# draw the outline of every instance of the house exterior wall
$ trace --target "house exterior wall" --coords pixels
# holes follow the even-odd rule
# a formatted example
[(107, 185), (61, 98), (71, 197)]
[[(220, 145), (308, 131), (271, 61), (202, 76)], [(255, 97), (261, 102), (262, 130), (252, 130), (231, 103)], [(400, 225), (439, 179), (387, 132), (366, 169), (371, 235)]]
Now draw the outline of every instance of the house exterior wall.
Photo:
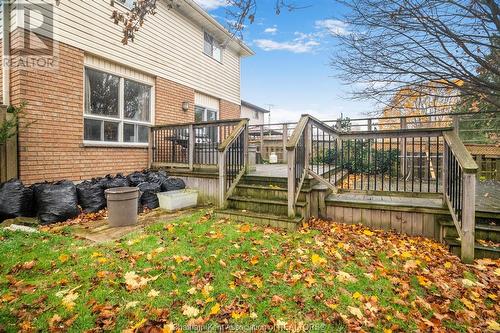
[(220, 105), (219, 118), (222, 119), (235, 119), (240, 118), (241, 108), (239, 104), (234, 103), (224, 100), (220, 100)]
[(246, 118), (250, 119), (249, 124), (252, 125), (264, 125), (265, 121), (265, 116), (266, 114), (262, 112), (254, 112), (256, 111), (243, 105), (241, 107), (241, 118)]
[[(124, 12), (128, 11), (118, 4), (112, 5), (110, 0), (70, 0), (66, 1), (42, 0), (45, 3), (52, 4), (54, 9), (52, 24), (53, 31), (47, 31), (49, 37), (86, 52), (130, 67), (156, 77), (160, 77), (192, 88), (203, 93), (238, 104), (240, 103), (240, 53), (231, 47), (224, 49), (221, 63), (203, 53), (204, 29), (175, 9), (168, 9), (166, 2), (157, 1), (158, 10), (154, 16), (149, 16), (143, 28), (137, 33), (135, 41), (124, 46), (121, 42), (123, 36), (121, 26), (115, 25), (110, 16), (115, 9)], [(15, 28), (23, 26), (22, 18), (15, 14), (12, 24)], [(23, 0), (27, 3), (31, 3), (37, 8), (41, 0)]]
[[(148, 149), (144, 147), (121, 146), (117, 147), (89, 145), (85, 145), (83, 140), (84, 100), (84, 70), (86, 65), (108, 67), (115, 72), (127, 71), (127, 69), (103, 60), (93, 59), (82, 50), (59, 42), (58, 62), (55, 70), (31, 70), (11, 68), (11, 104), (18, 105), (22, 100), (28, 103), (25, 113), (21, 120), (21, 129), (19, 135), (19, 178), (28, 184), (43, 181), (51, 181), (64, 179), (78, 181), (120, 172), (127, 173), (146, 168), (148, 164)], [(194, 120), (194, 105), (195, 93), (194, 89), (160, 77), (155, 77), (153, 81), (154, 89), (154, 124), (163, 124), (187, 122)], [(239, 114), (239, 105), (220, 99), (221, 118), (237, 118)], [(11, 36), (12, 47), (16, 48), (21, 42), (21, 32), (17, 29)], [(182, 111), (182, 104), (187, 100), (191, 106), (188, 111)], [(130, 70), (128, 76), (142, 75)], [(14, 60), (20, 55), (12, 53)]]

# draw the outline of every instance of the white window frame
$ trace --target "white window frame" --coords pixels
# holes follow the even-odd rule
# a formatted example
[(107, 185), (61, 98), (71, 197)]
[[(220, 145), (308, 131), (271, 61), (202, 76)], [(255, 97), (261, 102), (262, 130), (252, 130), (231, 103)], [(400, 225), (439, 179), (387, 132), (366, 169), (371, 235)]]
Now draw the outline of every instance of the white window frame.
[[(85, 140), (85, 125), (83, 121), (83, 130), (82, 137), (84, 146), (97, 146), (120, 147), (132, 147), (147, 148), (150, 144), (147, 142), (124, 142), (123, 132), (124, 124), (134, 124), (137, 131), (137, 125), (140, 125), (150, 127), (154, 125), (155, 113), (155, 86), (149, 82), (98, 67), (86, 64), (84, 67), (83, 76), (83, 120), (87, 119), (91, 119), (118, 123), (118, 141), (101, 141)], [(120, 81), (119, 86), (118, 117), (114, 117), (90, 114), (86, 113), (86, 99), (85, 95), (86, 87), (86, 70), (88, 69), (95, 70), (119, 77)], [(149, 86), (151, 90), (150, 97), (150, 122), (141, 121), (131, 120), (124, 117), (124, 94), (125, 80), (129, 80)], [(104, 126), (101, 127), (101, 137), (103, 137)]]
[(131, 10), (134, 8), (134, 3), (138, 0), (133, 0), (131, 5), (127, 5), (127, 0), (123, 3), (119, 0), (113, 0), (115, 4), (117, 4), (122, 7), (123, 7), (128, 10), (130, 11)]
[[(223, 52), (224, 50), (221, 45), (217, 40), (212, 34), (205, 30), (203, 32), (203, 47), (202, 52), (209, 57), (222, 64), (223, 60)], [(214, 43), (211, 44), (212, 50), (211, 54), (205, 52), (205, 34), (209, 35)], [(220, 59), (217, 59), (214, 55), (214, 47), (218, 49), (220, 53)]]

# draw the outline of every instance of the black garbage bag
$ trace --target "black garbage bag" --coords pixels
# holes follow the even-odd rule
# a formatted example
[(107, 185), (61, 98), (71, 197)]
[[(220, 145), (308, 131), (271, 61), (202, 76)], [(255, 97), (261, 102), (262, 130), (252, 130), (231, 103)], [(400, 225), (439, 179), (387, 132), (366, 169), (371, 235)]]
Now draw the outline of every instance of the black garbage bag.
[(144, 207), (151, 209), (158, 208), (159, 206), (159, 201), (157, 195), (157, 193), (161, 191), (161, 185), (157, 183), (151, 183), (146, 182), (142, 183), (137, 186), (141, 192), (140, 204)]
[(84, 213), (94, 213), (99, 211), (105, 208), (107, 203), (105, 197), (103, 188), (97, 181), (93, 180), (94, 181), (85, 181), (81, 183), (76, 186), (78, 198), (78, 202), (82, 209)]
[(161, 186), (167, 181), (168, 177), (165, 171), (150, 171), (146, 174), (147, 176), (146, 181), (150, 183), (156, 183), (160, 185)]
[(61, 182), (37, 184), (34, 188), (34, 194), (38, 211), (38, 217), (42, 224), (50, 224), (58, 222), (62, 222), (74, 217), (78, 216), (80, 212), (78, 208), (78, 200), (76, 186), (72, 183), (68, 181), (59, 181)]
[(112, 188), (122, 187), (126, 187), (130, 186), (130, 184), (126, 177), (125, 178), (122, 174), (118, 174), (114, 177), (110, 175), (107, 175), (98, 182), (99, 184), (104, 190)]
[(25, 187), (21, 181), (17, 179), (12, 179), (8, 181), (0, 184), (0, 222), (6, 219), (21, 217), (28, 217), (32, 216), (32, 210), (33, 192), (31, 188)]
[(173, 177), (169, 178), (162, 184), (162, 191), (166, 192), (167, 191), (180, 190), (185, 188), (186, 187), (184, 182), (182, 179), (178, 178), (171, 178)]
[(129, 181), (131, 187), (132, 186), (136, 186), (142, 183), (147, 181), (147, 176), (145, 173), (136, 171), (127, 176), (127, 180)]

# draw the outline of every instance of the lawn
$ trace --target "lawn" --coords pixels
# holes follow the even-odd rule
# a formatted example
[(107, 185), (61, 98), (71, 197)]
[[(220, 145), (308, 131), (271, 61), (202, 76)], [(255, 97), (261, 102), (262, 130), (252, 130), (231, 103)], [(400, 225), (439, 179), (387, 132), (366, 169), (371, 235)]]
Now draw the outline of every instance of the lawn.
[(70, 228), (47, 230), (35, 235), (0, 230), (0, 332), (34, 331), (71, 332), (91, 331), (164, 332), (199, 330), (215, 331), (222, 326), (228, 330), (239, 331), (283, 329), (287, 331), (338, 332), (358, 330), (382, 332), (443, 330), (484, 332), (499, 330), (500, 262), (480, 259), (473, 265), (464, 265), (439, 244), (429, 240), (354, 226), (314, 220), (297, 232), (291, 232), (217, 219), (205, 210), (168, 222), (159, 221), (142, 232), (132, 234), (120, 241), (98, 245), (73, 237)]

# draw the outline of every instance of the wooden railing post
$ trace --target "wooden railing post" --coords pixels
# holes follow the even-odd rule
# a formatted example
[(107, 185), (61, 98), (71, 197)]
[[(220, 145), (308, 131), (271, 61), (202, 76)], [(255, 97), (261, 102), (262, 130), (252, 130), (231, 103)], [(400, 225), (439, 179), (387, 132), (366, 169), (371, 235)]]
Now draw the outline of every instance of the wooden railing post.
[(286, 147), (288, 139), (288, 126), (285, 122), (285, 124), (283, 124), (283, 132), (282, 139), (283, 159), (283, 163), (286, 163), (288, 159)]
[(249, 163), (249, 127), (248, 122), (245, 126), (244, 131), (244, 148), (243, 146), (244, 152), (244, 163), (245, 173), (249, 172), (248, 171)]
[(466, 263), (472, 263), (474, 259), (475, 230), (475, 186), (476, 180), (475, 173), (470, 173), (464, 172), (463, 177), (463, 183), (464, 189), (463, 193), (464, 197), (463, 200), (462, 223), (461, 255), (462, 261)]
[[(311, 123), (308, 123), (305, 128), (304, 131), (304, 136), (305, 154), (304, 159), (305, 157), (304, 165), (304, 169), (307, 170), (309, 169), (310, 162), (312, 154), (311, 140), (312, 136), (312, 127)], [(324, 142), (321, 144), (324, 145)]]
[(188, 156), (189, 170), (192, 171), (194, 167), (194, 157), (196, 140), (195, 129), (193, 124), (192, 123), (189, 127), (189, 149)]
[(459, 133), (459, 116), (457, 115), (453, 115), (452, 118), (452, 123), (454, 132), (458, 135)]
[(226, 204), (225, 201), (226, 179), (225, 160), (226, 156), (225, 151), (220, 151), (218, 152), (219, 172), (219, 196), (218, 194), (219, 200), (219, 208), (224, 209)]
[(446, 202), (446, 197), (448, 189), (449, 184), (448, 183), (448, 172), (449, 174), (448, 165), (448, 150), (449, 148), (445, 140), (443, 140), (443, 153), (442, 174), (442, 181), (443, 187), (442, 185), (443, 191), (443, 203), (445, 206)]
[(154, 161), (153, 156), (153, 129), (151, 128), (149, 128), (148, 145), (148, 168), (149, 170), (152, 166)]
[(295, 217), (295, 183), (295, 149), (291, 150), (287, 150), (286, 152), (288, 156), (287, 158), (288, 162), (288, 183), (287, 181), (288, 187), (287, 195), (288, 205), (288, 215), (291, 219)]
[(260, 151), (261, 159), (264, 159), (264, 125), (260, 125)]

